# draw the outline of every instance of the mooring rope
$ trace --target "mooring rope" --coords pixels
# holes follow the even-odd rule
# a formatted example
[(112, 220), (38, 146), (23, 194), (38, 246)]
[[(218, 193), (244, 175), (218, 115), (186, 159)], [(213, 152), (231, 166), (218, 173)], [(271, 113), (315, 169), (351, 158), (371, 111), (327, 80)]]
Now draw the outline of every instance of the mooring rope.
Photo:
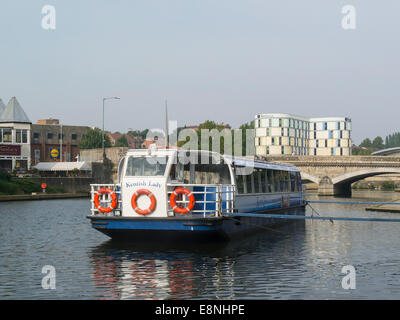
[(400, 222), (400, 219), (378, 218), (373, 218), (351, 217), (335, 217), (313, 216), (291, 215), (270, 214), (252, 213), (235, 213), (224, 216), (229, 218), (240, 217), (260, 217), (265, 218), (288, 219), (295, 219), (302, 220), (300, 219), (309, 220), (326, 220), (335, 221), (333, 220), (340, 221), (351, 221), (374, 222)]

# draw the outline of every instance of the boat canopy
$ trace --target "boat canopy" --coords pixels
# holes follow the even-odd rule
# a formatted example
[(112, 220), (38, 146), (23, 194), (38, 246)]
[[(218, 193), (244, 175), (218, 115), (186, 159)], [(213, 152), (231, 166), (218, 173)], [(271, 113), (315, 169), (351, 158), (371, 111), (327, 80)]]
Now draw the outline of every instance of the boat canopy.
[(265, 168), (263, 169), (280, 170), (297, 172), (301, 171), (296, 167), (291, 165), (283, 164), (276, 163), (257, 160), (251, 159), (253, 158), (238, 157), (224, 156), (226, 162), (232, 165), (242, 166), (246, 167)]
[(39, 162), (38, 164), (33, 167), (39, 171), (71, 171), (75, 169), (77, 169), (83, 171), (90, 171), (92, 170), (88, 163), (86, 162)]

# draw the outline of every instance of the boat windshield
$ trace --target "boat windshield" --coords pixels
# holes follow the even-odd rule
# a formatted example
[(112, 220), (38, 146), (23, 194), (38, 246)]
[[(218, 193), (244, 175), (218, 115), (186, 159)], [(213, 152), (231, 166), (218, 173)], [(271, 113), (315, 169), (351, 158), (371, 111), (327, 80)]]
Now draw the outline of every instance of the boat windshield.
[(166, 166), (168, 161), (168, 157), (129, 157), (127, 164), (126, 172), (126, 176), (163, 176), (165, 172)]

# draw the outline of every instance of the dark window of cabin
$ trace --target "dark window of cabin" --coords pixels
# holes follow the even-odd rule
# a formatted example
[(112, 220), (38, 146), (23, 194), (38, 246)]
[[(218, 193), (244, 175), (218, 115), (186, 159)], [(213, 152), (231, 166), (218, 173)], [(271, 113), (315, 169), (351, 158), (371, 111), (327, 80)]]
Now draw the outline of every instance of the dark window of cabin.
[(283, 192), (289, 192), (290, 190), (290, 189), (289, 182), (290, 184), (289, 172), (287, 171), (282, 171), (283, 177)]
[(255, 168), (253, 170), (252, 177), (253, 193), (260, 193), (259, 184), (259, 169)]
[(274, 179), (273, 170), (269, 169), (268, 169), (266, 173), (267, 174), (267, 178), (266, 180), (267, 184), (267, 188), (268, 192), (275, 192), (274, 185)]
[[(230, 171), (228, 165), (224, 162), (222, 158), (213, 158), (210, 156), (207, 164), (207, 157), (205, 160), (201, 158), (199, 154), (197, 159), (193, 159), (192, 163), (188, 163), (183, 166), (183, 174), (183, 176), (181, 172), (176, 172), (175, 175), (179, 174), (179, 177), (183, 177), (183, 182), (189, 184), (231, 184), (231, 180)], [(177, 165), (173, 165), (173, 168), (171, 168), (171, 172), (181, 167), (179, 164)], [(182, 170), (181, 168), (178, 171)]]
[(279, 170), (275, 170), (273, 171), (274, 177), (274, 191), (277, 192), (281, 192), (281, 183), (280, 172)]
[(245, 175), (246, 187), (245, 191), (246, 193), (250, 193), (254, 192), (252, 190), (252, 175)]
[(298, 187), (297, 189), (297, 179), (296, 172), (290, 172), (290, 176), (291, 192), (293, 192), (297, 191)]
[(47, 139), (52, 139), (53, 137), (53, 133), (49, 133), (51, 132), (47, 133)]
[(229, 168), (227, 164), (223, 163), (219, 164), (195, 164), (194, 183), (197, 184), (230, 184), (231, 182)]
[(300, 172), (298, 172), (296, 173), (297, 177), (297, 191), (302, 191), (302, 183), (301, 176)]
[(260, 187), (261, 188), (260, 192), (265, 193), (267, 192), (266, 179), (265, 181), (266, 175), (266, 171), (268, 170), (264, 169), (260, 169), (259, 173)]
[(236, 175), (236, 182), (237, 190), (239, 194), (243, 194), (244, 192), (244, 179), (243, 177), (245, 176), (240, 175)]
[(77, 138), (77, 134), (73, 134), (75, 133), (71, 134), (71, 138), (72, 140), (76, 140)]
[(35, 132), (33, 134), (33, 138), (35, 139), (39, 138), (39, 133)]

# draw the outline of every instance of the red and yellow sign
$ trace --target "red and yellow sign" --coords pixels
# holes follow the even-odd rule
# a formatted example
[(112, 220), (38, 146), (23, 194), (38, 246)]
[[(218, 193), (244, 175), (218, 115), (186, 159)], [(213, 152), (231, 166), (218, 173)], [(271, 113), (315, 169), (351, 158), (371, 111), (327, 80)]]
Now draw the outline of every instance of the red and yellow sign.
[(60, 155), (59, 152), (60, 151), (56, 148), (52, 148), (51, 150), (50, 148), (50, 157), (53, 159), (58, 159)]

